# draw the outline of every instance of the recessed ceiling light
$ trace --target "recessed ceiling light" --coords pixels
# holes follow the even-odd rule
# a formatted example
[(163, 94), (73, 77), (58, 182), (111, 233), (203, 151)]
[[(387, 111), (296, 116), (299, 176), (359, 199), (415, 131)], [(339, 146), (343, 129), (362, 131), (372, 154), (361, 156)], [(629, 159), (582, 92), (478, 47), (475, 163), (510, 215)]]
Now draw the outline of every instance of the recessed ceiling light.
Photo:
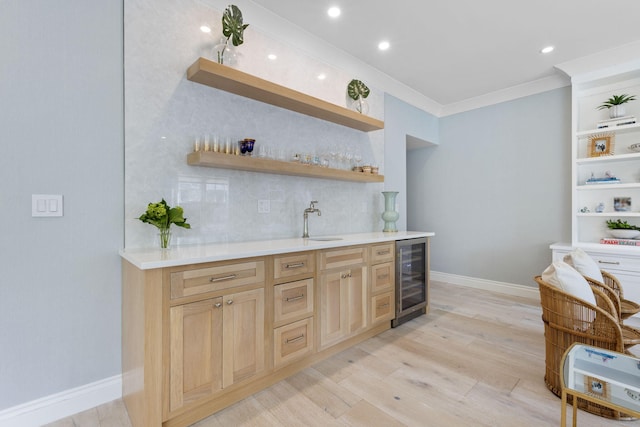
[(383, 51), (389, 49), (390, 45), (391, 44), (387, 41), (381, 41), (378, 45), (378, 49)]
[(273, 60), (277, 59), (277, 56), (274, 54), (270, 54), (266, 57), (268, 57), (268, 59)]
[(211, 28), (210, 27), (206, 25), (202, 25), (200, 28), (201, 31), (205, 33), (209, 33), (211, 32)]
[(326, 79), (326, 75), (323, 73), (320, 74), (316, 77), (320, 80), (322, 80)]
[(544, 54), (552, 52), (554, 50), (554, 46), (546, 46), (539, 51)]
[(327, 12), (330, 17), (335, 18), (339, 16), (340, 16), (341, 12), (340, 8), (333, 6), (335, 7), (330, 7)]

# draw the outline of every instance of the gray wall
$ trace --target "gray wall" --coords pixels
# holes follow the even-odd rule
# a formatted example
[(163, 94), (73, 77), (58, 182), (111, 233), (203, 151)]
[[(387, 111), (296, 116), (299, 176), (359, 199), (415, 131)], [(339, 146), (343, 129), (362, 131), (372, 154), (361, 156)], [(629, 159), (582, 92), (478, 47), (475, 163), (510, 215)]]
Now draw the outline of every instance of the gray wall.
[(437, 145), (439, 138), (439, 122), (438, 118), (415, 107), (393, 96), (386, 94), (384, 100), (385, 109), (384, 113), (385, 119), (385, 144), (384, 148), (385, 166), (385, 177), (384, 190), (389, 191), (398, 191), (396, 202), (397, 208), (400, 215), (397, 225), (398, 230), (412, 230), (416, 231), (423, 230), (431, 231), (432, 230), (413, 228), (407, 221), (408, 207), (414, 200), (407, 188), (407, 135), (432, 143)]
[(557, 241), (570, 241), (570, 105), (570, 88), (567, 87), (475, 110), (440, 118), (440, 146), (413, 151), (407, 160), (408, 192), (411, 196), (409, 228), (433, 231), (437, 234), (432, 241), (431, 268), (435, 271), (496, 281), (534, 286), (532, 278), (548, 265), (551, 259), (550, 244)]
[[(2, 278), (0, 285), (0, 410), (28, 401), (116, 375), (120, 373), (120, 270), (117, 252), (123, 243), (123, 177), (122, 2), (71, 0), (4, 0), (0, 9), (0, 136), (2, 151), (0, 158), (0, 204), (4, 219), (0, 221)], [(63, 194), (65, 214), (63, 218), (31, 218), (31, 194)]]

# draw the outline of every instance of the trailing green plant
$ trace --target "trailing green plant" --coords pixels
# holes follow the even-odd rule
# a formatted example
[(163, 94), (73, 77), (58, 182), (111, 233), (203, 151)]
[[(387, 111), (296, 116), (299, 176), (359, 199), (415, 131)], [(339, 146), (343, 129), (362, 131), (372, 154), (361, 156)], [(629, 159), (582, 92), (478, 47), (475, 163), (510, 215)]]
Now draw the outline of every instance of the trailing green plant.
[(347, 92), (349, 97), (354, 100), (358, 100), (362, 98), (367, 98), (370, 93), (370, 89), (366, 85), (366, 84), (359, 80), (353, 78), (347, 87)]
[(241, 10), (235, 5), (229, 5), (222, 14), (222, 31), (223, 35), (226, 39), (223, 48), (218, 51), (218, 63), (224, 64), (224, 54), (230, 40), (234, 47), (235, 46), (239, 46), (244, 43), (243, 35), (244, 31), (250, 24), (243, 24), (243, 18)]
[(637, 230), (640, 230), (640, 227), (635, 226), (630, 224), (629, 225), (627, 221), (622, 221), (621, 219), (617, 219), (616, 221), (611, 220), (607, 220), (606, 222), (609, 229)]
[(621, 105), (627, 103), (636, 99), (635, 95), (621, 94), (623, 95), (614, 95), (597, 107), (598, 110), (607, 109), (611, 108), (617, 105)]

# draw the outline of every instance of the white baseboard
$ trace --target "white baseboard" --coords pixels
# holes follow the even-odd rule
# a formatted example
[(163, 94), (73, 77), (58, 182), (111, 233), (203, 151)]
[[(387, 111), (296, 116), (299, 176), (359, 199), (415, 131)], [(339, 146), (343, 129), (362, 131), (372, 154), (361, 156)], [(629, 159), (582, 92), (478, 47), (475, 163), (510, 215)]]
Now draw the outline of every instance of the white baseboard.
[(38, 427), (103, 404), (122, 397), (122, 375), (118, 375), (55, 394), (0, 411), (0, 427)]
[(539, 299), (539, 291), (537, 287), (514, 284), (464, 276), (434, 271), (430, 271), (430, 280), (444, 282), (462, 286), (480, 289), (516, 296)]

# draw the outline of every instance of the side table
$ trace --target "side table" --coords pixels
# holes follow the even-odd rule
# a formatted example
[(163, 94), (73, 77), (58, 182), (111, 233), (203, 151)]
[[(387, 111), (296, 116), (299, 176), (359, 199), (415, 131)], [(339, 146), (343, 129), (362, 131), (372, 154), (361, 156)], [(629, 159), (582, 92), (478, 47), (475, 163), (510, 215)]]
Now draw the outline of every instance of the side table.
[(575, 342), (565, 353), (561, 362), (561, 427), (566, 427), (566, 408), (569, 395), (573, 396), (573, 427), (577, 426), (577, 398), (581, 398), (594, 403), (640, 418), (640, 359), (621, 353), (581, 344)]

